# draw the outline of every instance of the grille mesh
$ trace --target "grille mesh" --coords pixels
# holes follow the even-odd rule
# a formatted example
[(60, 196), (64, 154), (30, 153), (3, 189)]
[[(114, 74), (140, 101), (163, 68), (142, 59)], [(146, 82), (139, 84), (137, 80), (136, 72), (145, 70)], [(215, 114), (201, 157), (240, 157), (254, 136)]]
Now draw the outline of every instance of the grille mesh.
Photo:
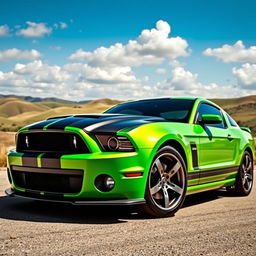
[(72, 154), (85, 153), (89, 153), (89, 150), (82, 138), (78, 134), (66, 132), (26, 132), (18, 134), (17, 141), (17, 152), (26, 153), (33, 153), (31, 152), (38, 153), (36, 152), (43, 153), (55, 153)]
[(26, 189), (31, 190), (48, 192), (63, 193), (78, 193), (81, 191), (83, 179), (83, 170), (76, 170), (54, 169), (46, 169), (23, 167), (18, 167), (12, 166), (11, 169), (13, 180), (16, 186)]

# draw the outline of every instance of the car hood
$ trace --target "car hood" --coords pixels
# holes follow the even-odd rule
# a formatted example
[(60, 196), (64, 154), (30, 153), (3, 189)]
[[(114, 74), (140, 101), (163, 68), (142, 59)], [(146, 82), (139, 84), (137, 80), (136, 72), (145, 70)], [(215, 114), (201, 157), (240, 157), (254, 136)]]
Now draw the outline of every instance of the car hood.
[(31, 125), (26, 127), (29, 130), (41, 129), (48, 130), (65, 129), (65, 127), (74, 127), (79, 128), (84, 130), (88, 133), (115, 133), (121, 130), (128, 128), (135, 128), (141, 125), (150, 123), (155, 122), (167, 122), (164, 118), (159, 117), (143, 116), (128, 115), (118, 114), (88, 114), (84, 115), (76, 115), (56, 117), (45, 120)]

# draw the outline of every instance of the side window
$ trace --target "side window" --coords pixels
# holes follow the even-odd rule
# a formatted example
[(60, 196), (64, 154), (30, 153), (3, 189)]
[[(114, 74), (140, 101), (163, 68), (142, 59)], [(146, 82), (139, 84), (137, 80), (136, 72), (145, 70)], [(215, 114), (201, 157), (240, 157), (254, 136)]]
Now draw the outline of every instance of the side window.
[(238, 125), (235, 121), (230, 115), (226, 114), (228, 118), (230, 125), (234, 127), (237, 127)]
[(212, 124), (206, 126), (209, 126), (221, 128), (224, 128), (225, 126), (223, 119), (223, 117), (221, 111), (217, 108), (209, 104), (205, 103), (201, 103), (197, 111), (197, 119), (196, 123), (201, 120), (203, 114), (211, 114), (218, 115), (222, 117), (222, 123), (216, 124)]

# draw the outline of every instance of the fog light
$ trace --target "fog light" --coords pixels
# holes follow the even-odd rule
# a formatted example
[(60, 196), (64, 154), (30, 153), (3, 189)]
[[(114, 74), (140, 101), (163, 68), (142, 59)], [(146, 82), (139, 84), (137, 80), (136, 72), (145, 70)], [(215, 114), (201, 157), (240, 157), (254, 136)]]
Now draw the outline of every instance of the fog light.
[(108, 175), (105, 179), (105, 186), (110, 190), (114, 187), (115, 183), (113, 178), (109, 176)]
[(113, 189), (115, 185), (115, 181), (114, 180), (111, 176), (105, 175), (99, 175), (95, 180), (95, 187), (99, 190), (103, 192), (107, 192)]

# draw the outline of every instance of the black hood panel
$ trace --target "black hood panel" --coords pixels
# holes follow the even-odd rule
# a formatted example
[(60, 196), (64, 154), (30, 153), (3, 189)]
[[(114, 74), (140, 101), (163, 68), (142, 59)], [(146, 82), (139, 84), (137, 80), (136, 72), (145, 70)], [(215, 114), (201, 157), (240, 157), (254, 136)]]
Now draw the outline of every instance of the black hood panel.
[(40, 129), (44, 128), (48, 130), (64, 129), (68, 126), (73, 127), (84, 129), (87, 133), (115, 133), (123, 129), (127, 128), (136, 127), (145, 124), (153, 122), (162, 122), (167, 121), (161, 117), (139, 116), (132, 115), (110, 114), (89, 114), (87, 115), (74, 115), (66, 117), (59, 117), (53, 118), (37, 123), (31, 125), (27, 127), (29, 130)]

